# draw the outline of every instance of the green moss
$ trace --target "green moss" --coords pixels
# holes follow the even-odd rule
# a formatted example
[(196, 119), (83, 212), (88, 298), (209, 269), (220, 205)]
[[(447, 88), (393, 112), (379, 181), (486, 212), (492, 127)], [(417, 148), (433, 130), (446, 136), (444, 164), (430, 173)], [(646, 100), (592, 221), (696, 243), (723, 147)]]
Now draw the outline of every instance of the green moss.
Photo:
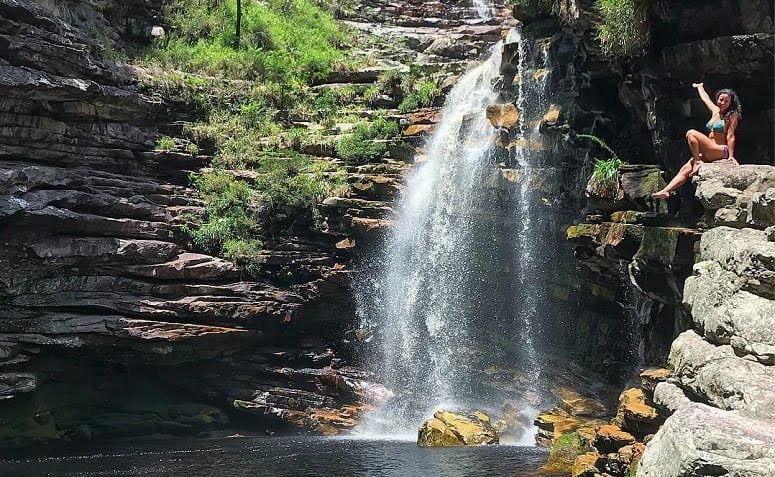
[(547, 461), (547, 463), (540, 469), (544, 471), (559, 472), (570, 472), (572, 466), (577, 456), (584, 454), (592, 450), (580, 437), (577, 432), (570, 432), (562, 435), (553, 442)]

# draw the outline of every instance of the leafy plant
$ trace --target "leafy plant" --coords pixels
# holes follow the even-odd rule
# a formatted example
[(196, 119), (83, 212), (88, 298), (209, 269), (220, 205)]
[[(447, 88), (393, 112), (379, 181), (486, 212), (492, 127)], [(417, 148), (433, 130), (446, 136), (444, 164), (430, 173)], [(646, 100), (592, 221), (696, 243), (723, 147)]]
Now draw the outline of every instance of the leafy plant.
[(161, 152), (169, 152), (175, 149), (176, 143), (175, 145), (175, 141), (172, 137), (166, 136), (161, 136), (156, 140), (155, 150)]
[(585, 134), (581, 134), (576, 137), (590, 140), (599, 146), (611, 156), (609, 159), (604, 160), (594, 157), (595, 163), (590, 185), (596, 189), (597, 193), (604, 197), (608, 197), (612, 198), (617, 196), (620, 187), (619, 183), (620, 171), (621, 166), (625, 164), (612, 149), (608, 146), (606, 142), (597, 136)]
[(259, 237), (261, 228), (258, 218), (258, 204), (255, 192), (244, 182), (237, 179), (226, 171), (215, 170), (193, 178), (205, 204), (206, 219), (195, 228), (189, 227), (187, 231), (195, 244), (209, 252), (221, 255), (231, 259), (246, 259), (245, 250), (258, 250), (261, 246)]
[(199, 146), (196, 144), (192, 142), (189, 143), (185, 145), (185, 151), (189, 153), (190, 154), (195, 155), (199, 154), (200, 150)]

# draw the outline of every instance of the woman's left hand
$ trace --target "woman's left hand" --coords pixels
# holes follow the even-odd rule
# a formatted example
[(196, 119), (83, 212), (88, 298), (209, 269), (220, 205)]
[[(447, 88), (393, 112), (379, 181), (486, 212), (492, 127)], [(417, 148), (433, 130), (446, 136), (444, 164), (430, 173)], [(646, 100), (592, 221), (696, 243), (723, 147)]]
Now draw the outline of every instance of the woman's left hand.
[(739, 164), (737, 160), (734, 157), (730, 156), (729, 159), (732, 163), (733, 165), (738, 166), (739, 166)]

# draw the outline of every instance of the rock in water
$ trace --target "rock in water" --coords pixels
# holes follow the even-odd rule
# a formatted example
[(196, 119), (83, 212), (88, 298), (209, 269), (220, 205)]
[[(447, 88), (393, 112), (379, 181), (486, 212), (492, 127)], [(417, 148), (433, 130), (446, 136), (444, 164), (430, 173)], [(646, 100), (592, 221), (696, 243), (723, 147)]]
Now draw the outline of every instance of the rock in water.
[(491, 424), (488, 416), (480, 412), (476, 412), (469, 414), (460, 414), (445, 410), (439, 410), (434, 413), (434, 417), (424, 422), (418, 432), (418, 447), (445, 447), (490, 444), (499, 444), (499, 439), (498, 433)]

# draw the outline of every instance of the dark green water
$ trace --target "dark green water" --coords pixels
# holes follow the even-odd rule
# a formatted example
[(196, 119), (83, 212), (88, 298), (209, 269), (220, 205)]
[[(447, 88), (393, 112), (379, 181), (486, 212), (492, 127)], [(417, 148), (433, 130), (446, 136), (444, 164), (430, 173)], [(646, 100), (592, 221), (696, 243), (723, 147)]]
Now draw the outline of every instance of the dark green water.
[(104, 476), (196, 476), (219, 477), (269, 476), (275, 477), (374, 476), (404, 477), (411, 476), (513, 476), (518, 477), (540, 475), (535, 471), (546, 459), (546, 451), (530, 447), (500, 446), (426, 449), (418, 448), (413, 442), (331, 439), (316, 437), (266, 437), (187, 440), (164, 440), (93, 446), (87, 449), (48, 451), (44, 447), (23, 455), (4, 452), (0, 458), (0, 476), (29, 477), (56, 476), (81, 477)]

